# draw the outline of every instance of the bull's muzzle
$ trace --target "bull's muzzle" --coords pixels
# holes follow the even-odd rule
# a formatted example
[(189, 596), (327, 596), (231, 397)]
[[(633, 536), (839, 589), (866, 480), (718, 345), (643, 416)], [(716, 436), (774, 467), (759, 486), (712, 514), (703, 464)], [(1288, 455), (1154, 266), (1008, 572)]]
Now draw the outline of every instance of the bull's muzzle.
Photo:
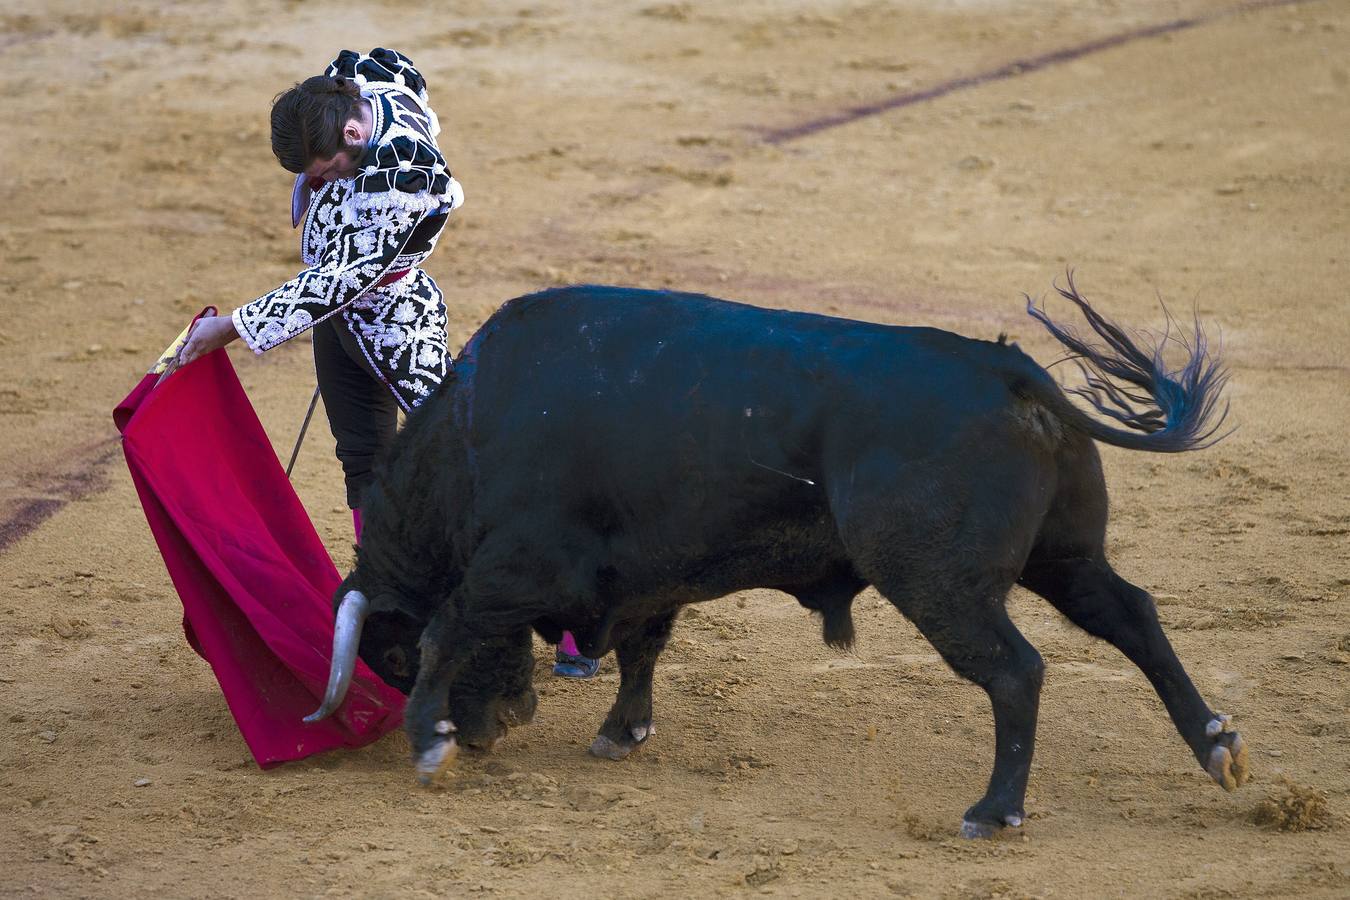
[(304, 723), (314, 723), (325, 719), (341, 705), (353, 677), (364, 622), (369, 612), (369, 600), (359, 591), (353, 590), (344, 595), (336, 615), (330, 673), (323, 701), (317, 710), (303, 719)]

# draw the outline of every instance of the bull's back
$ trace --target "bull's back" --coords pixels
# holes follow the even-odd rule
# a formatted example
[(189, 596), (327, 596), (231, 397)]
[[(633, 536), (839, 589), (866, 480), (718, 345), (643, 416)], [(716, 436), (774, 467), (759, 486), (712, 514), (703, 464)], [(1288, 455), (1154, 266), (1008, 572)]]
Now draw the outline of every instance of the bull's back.
[(795, 311), (767, 309), (694, 294), (599, 286), (581, 286), (546, 291), (513, 300), (492, 316), (466, 347), (458, 368), (471, 367), (475, 403), (517, 409), (511, 428), (559, 416), (584, 417), (587, 424), (631, 432), (635, 424), (659, 432), (664, 424), (688, 423), (688, 417), (771, 418), (791, 431), (805, 412), (821, 413), (825, 404), (844, 414), (868, 414), (899, 425), (906, 416), (935, 425), (954, 407), (965, 411), (994, 399), (1003, 386), (1001, 374), (1021, 351), (933, 329), (890, 326)]
[(903, 328), (738, 304), (698, 295), (604, 287), (574, 287), (532, 295), (509, 302), (483, 325), (456, 362), (455, 400), (470, 449), (476, 520), (485, 529), (523, 528), (597, 539), (603, 566), (624, 574), (629, 591), (662, 591), (675, 584), (708, 597), (775, 578), (808, 580), (842, 555), (831, 511), (830, 482), (851, 469), (853, 455), (878, 448), (912, 459), (937, 452), (961, 421), (1003, 402), (1007, 391), (983, 357), (1010, 350), (931, 329)]
[(759, 435), (772, 431), (791, 441), (809, 441), (837, 388), (840, 373), (851, 368), (876, 368), (859, 357), (876, 357), (887, 337), (885, 327), (821, 316), (753, 307), (698, 295), (605, 287), (577, 287), (544, 292), (512, 301), (491, 318), (464, 353), (472, 363), (473, 407), (493, 412), (475, 418), (480, 438), (556, 435), (569, 449), (587, 443), (590, 460), (622, 465), (626, 459), (659, 457), (680, 442), (700, 444), (713, 455), (755, 450)]

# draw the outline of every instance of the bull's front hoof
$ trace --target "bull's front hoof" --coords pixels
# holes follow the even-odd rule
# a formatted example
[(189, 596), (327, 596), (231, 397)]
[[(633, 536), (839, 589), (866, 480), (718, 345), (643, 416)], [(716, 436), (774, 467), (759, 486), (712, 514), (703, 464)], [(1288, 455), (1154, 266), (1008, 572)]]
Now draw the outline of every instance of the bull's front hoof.
[(537, 707), (537, 694), (531, 689), (515, 696), (500, 699), (496, 712), (497, 719), (505, 726), (509, 728), (515, 728), (528, 724), (533, 720)]
[(960, 830), (960, 837), (967, 839), (990, 839), (998, 835), (1006, 827), (1021, 827), (1024, 817), (1020, 814), (1009, 814), (1000, 822), (977, 821), (968, 819), (963, 820)]
[(632, 726), (628, 730), (631, 736), (632, 741), (617, 741), (602, 733), (598, 735), (589, 748), (589, 752), (594, 756), (617, 761), (623, 759), (655, 733), (655, 728), (651, 721)]
[(424, 786), (430, 786), (445, 768), (454, 760), (458, 752), (458, 744), (454, 737), (448, 737), (434, 742), (431, 747), (419, 753), (414, 753), (414, 763), (418, 783)]
[(1227, 791), (1233, 791), (1250, 779), (1247, 747), (1242, 738), (1232, 726), (1230, 716), (1220, 714), (1207, 724), (1206, 735), (1215, 742), (1205, 762), (1205, 769), (1216, 782)]

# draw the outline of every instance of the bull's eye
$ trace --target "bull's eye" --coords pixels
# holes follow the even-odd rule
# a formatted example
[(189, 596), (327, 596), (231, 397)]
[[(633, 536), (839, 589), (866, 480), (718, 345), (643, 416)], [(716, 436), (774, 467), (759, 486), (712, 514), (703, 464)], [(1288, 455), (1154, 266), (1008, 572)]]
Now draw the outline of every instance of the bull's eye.
[(391, 674), (400, 677), (409, 677), (411, 674), (408, 668), (407, 656), (402, 647), (394, 646), (384, 652), (384, 660)]

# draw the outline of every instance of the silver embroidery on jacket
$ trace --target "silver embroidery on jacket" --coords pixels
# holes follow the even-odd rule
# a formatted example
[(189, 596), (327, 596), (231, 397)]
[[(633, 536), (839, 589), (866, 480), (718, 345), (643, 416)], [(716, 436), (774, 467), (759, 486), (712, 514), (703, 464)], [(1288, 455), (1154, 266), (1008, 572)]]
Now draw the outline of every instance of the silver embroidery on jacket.
[[(444, 379), (448, 363), (445, 310), (440, 289), (419, 267), (434, 248), (439, 231), (413, 253), (404, 252), (415, 230), (429, 215), (446, 213), (463, 203), (463, 190), (449, 174), (434, 138), (440, 128), (429, 106), (420, 73), (400, 54), (378, 48), (369, 56), (344, 51), (329, 69), (329, 74), (361, 75), (362, 93), (377, 111), (375, 135), (355, 178), (327, 183), (313, 195), (302, 226), (301, 255), (308, 268), (284, 284), (234, 312), (235, 326), (251, 349), (261, 354), (340, 312), (367, 358), (406, 411), (419, 403)], [(378, 286), (382, 278), (405, 269), (410, 272), (389, 285)], [(375, 81), (390, 71), (398, 80)], [(408, 84), (421, 86), (415, 93)]]

